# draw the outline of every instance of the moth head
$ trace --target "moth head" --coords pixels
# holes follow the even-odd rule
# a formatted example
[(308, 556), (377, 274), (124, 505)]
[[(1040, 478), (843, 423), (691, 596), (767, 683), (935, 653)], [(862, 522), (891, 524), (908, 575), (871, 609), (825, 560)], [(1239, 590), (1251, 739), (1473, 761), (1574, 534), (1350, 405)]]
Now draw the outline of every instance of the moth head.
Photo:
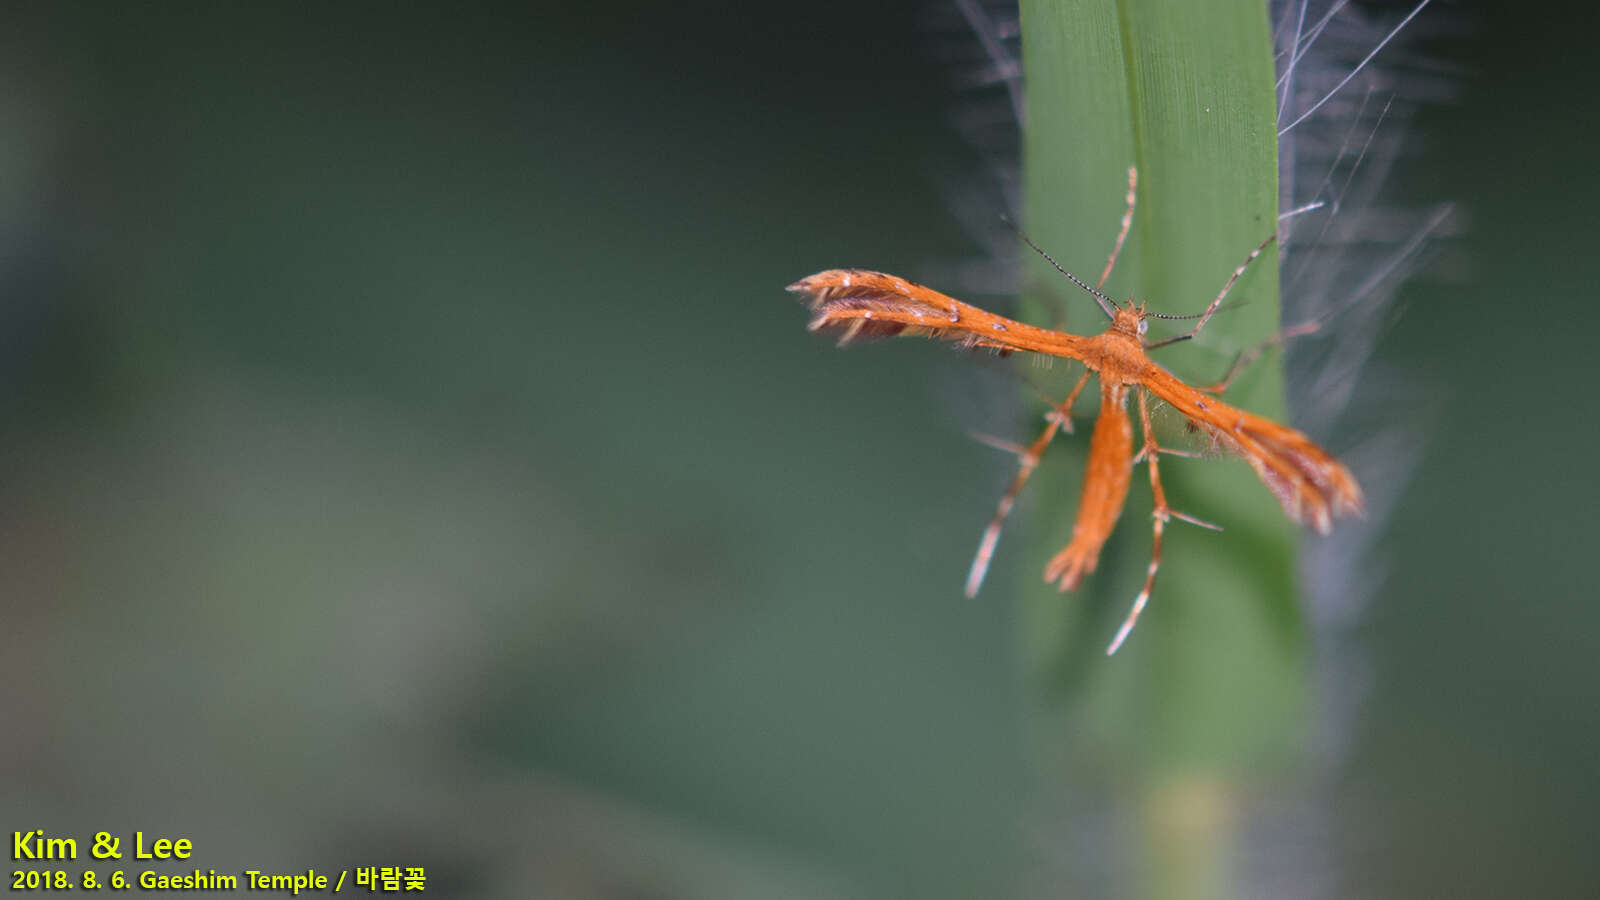
[(1126, 306), (1116, 306), (1109, 330), (1136, 337), (1144, 335), (1148, 329), (1143, 306), (1137, 304), (1130, 300)]

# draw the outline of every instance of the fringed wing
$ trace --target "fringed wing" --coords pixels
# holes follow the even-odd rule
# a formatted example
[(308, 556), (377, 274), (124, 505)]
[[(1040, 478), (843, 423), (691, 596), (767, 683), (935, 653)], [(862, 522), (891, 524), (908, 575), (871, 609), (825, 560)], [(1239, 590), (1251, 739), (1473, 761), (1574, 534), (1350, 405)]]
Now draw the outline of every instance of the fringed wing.
[(1363, 513), (1362, 491), (1349, 471), (1300, 431), (1243, 411), (1191, 387), (1152, 362), (1141, 380), (1147, 388), (1228, 447), (1245, 458), (1279, 502), (1288, 518), (1298, 523), (1309, 523), (1321, 533), (1330, 532), (1333, 517)]
[(1022, 350), (1081, 359), (1084, 337), (1043, 329), (998, 316), (897, 276), (867, 270), (837, 269), (818, 273), (789, 285), (787, 290), (804, 295), (814, 312), (809, 330), (838, 333), (841, 345), (858, 340), (910, 335), (954, 341), (968, 347), (985, 347), (1000, 350)]
[(962, 324), (961, 310), (965, 304), (906, 280), (873, 271), (845, 269), (820, 272), (789, 285), (786, 290), (804, 295), (815, 314), (808, 327), (812, 331), (838, 333), (841, 344), (903, 335), (922, 336), (975, 343), (979, 337)]

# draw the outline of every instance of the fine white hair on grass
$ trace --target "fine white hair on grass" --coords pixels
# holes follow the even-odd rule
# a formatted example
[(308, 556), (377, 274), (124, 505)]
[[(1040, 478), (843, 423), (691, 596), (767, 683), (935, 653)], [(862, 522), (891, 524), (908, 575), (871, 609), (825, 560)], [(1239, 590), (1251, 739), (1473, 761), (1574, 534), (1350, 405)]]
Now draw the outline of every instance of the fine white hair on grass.
[(960, 176), (938, 179), (942, 196), (957, 222), (982, 252), (980, 256), (953, 263), (949, 261), (930, 263), (928, 277), (970, 295), (1015, 296), (1019, 290), (1016, 237), (1001, 219), (1019, 220), (1021, 208), (1021, 123), (1025, 112), (1019, 12), (1015, 0), (934, 0), (923, 8), (922, 25), (932, 54), (951, 71), (958, 98), (949, 112), (953, 125), (982, 161), (977, 171), (964, 171)]
[[(1343, 78), (1289, 124), (1279, 130), (1280, 137), (1313, 115), (1349, 83), (1362, 73), (1377, 55), (1429, 4), (1430, 0), (1421, 0), (1406, 17), (1383, 37), (1360, 62), (1356, 63)], [(1287, 84), (1292, 78), (1294, 68), (1306, 52), (1296, 49), (1289, 54), (1289, 71), (1285, 73), (1285, 98), (1288, 93)], [(1279, 122), (1283, 117), (1283, 109), (1280, 105)], [(1305, 9), (1306, 1), (1302, 0), (1301, 9)], [(1300, 36), (1298, 31), (1295, 38), (1298, 44)]]
[[(1293, 421), (1340, 456), (1361, 480), (1369, 504), (1365, 520), (1345, 523), (1330, 536), (1304, 539), (1300, 558), (1303, 599), (1314, 652), (1312, 661), (1317, 703), (1314, 747), (1330, 776), (1354, 740), (1354, 727), (1373, 677), (1365, 651), (1352, 636), (1384, 578), (1382, 532), (1417, 464), (1426, 439), (1429, 399), (1412, 374), (1372, 364), (1375, 350), (1394, 314), (1395, 293), (1422, 267), (1430, 249), (1462, 227), (1462, 217), (1447, 203), (1411, 207), (1383, 201), (1387, 178), (1403, 158), (1420, 150), (1408, 134), (1418, 107), (1454, 97), (1455, 74), (1410, 49), (1415, 40), (1441, 28), (1445, 15), (1420, 16), (1425, 0), (1400, 17), (1374, 18), (1346, 0), (1273, 0), (1279, 78), (1280, 210), (1321, 202), (1322, 206), (1281, 224), (1280, 274), (1285, 326), (1316, 322), (1316, 331), (1289, 342), (1285, 354), (1286, 390)], [(1251, 834), (1273, 834), (1272, 865), (1303, 873), (1336, 870), (1323, 842), (1281, 837), (1326, 831), (1319, 794), (1327, 786), (1309, 783), (1305, 800), (1271, 815), (1271, 827)], [(1269, 868), (1247, 865), (1244, 869), (1271, 881)], [(1309, 896), (1333, 895), (1331, 882)]]
[[(1415, 149), (1407, 135), (1418, 106), (1450, 96), (1451, 76), (1409, 49), (1407, 39), (1419, 36), (1430, 23), (1417, 15), (1429, 4), (1423, 0), (1397, 19), (1375, 20), (1347, 1), (1279, 0), (1273, 4), (1277, 42), (1280, 134), (1280, 209), (1298, 209), (1317, 202), (1323, 205), (1282, 223), (1280, 269), (1284, 324), (1316, 323), (1316, 331), (1289, 343), (1286, 365), (1289, 405), (1296, 424), (1338, 449), (1352, 432), (1335, 426), (1348, 408), (1391, 315), (1395, 291), (1419, 269), (1436, 240), (1460, 228), (1460, 217), (1446, 204), (1414, 208), (1382, 203), (1381, 192), (1396, 163)], [(1382, 518), (1373, 514), (1357, 528), (1381, 528)], [(1363, 427), (1382, 427), (1370, 416)], [(1336, 542), (1319, 541), (1313, 547), (1330, 547)]]
[(1024, 123), (1026, 112), (1023, 98), (1021, 61), (1014, 48), (1006, 42), (1007, 33), (1014, 36), (1020, 32), (1014, 27), (1007, 28), (1002, 22), (1015, 22), (1015, 16), (1003, 20), (978, 0), (952, 0), (982, 48), (989, 63), (986, 80), (1005, 84), (1015, 123)]

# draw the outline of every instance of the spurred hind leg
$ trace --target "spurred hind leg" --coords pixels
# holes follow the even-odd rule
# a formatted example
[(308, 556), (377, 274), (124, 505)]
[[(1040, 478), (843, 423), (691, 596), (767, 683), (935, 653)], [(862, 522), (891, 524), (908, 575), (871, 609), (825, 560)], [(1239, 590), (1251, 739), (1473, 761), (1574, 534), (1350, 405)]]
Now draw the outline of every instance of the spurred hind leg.
[(998, 504), (997, 511), (985, 530), (970, 568), (965, 587), (966, 596), (975, 597), (981, 586), (992, 558), (1003, 525), (1024, 485), (1040, 460), (1044, 451), (1057, 433), (1064, 427), (1070, 432), (1070, 411), (1091, 373), (1086, 370), (1064, 401), (1053, 409), (1047, 426), (1031, 446), (1024, 448), (1016, 447), (1014, 451), (1019, 459), (1019, 471)]
[(1147, 392), (1139, 390), (1139, 401), (1141, 423), (1144, 434), (1144, 445), (1141, 453), (1149, 469), (1153, 500), (1152, 521), (1153, 532), (1152, 555), (1143, 587), (1137, 596), (1130, 611), (1107, 650), (1107, 655), (1114, 654), (1128, 636), (1148, 601), (1160, 565), (1164, 528), (1171, 515), (1159, 474), (1159, 462), (1160, 450), (1155, 439), (1148, 408)]

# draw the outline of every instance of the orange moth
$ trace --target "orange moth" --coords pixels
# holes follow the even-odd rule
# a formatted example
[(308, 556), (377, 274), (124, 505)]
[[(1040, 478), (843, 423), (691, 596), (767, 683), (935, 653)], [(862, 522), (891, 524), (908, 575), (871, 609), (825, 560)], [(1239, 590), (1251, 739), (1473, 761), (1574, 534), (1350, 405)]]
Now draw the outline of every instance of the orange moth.
[[(975, 596), (985, 575), (1005, 518), (1048, 444), (1063, 427), (1070, 429), (1069, 411), (1092, 373), (1100, 378), (1100, 411), (1091, 439), (1072, 539), (1045, 567), (1044, 579), (1070, 591), (1095, 569), (1102, 549), (1124, 507), (1136, 463), (1147, 464), (1154, 506), (1152, 554), (1144, 584), (1106, 653), (1114, 653), (1124, 642), (1147, 603), (1159, 569), (1164, 527), (1171, 518), (1217, 528), (1169, 508), (1159, 474), (1160, 455), (1182, 455), (1159, 445), (1151, 425), (1150, 395), (1169, 404), (1220, 448), (1243, 456), (1292, 520), (1328, 533), (1334, 517), (1361, 513), (1362, 492), (1349, 471), (1301, 432), (1229, 405), (1217, 397), (1241, 367), (1267, 345), (1246, 353), (1221, 382), (1203, 389), (1190, 386), (1150, 359), (1147, 350), (1194, 337), (1218, 309), (1237, 279), (1276, 236), (1261, 242), (1235, 270), (1211, 304), (1199, 316), (1171, 316), (1147, 311), (1145, 303), (1119, 303), (1100, 292), (1126, 239), (1133, 214), (1137, 174), (1130, 168), (1127, 212), (1107, 264), (1095, 288), (1067, 272), (1039, 248), (1033, 248), (1074, 283), (1092, 295), (1112, 324), (1093, 338), (1035, 326), (996, 315), (897, 276), (859, 269), (831, 269), (800, 279), (787, 289), (805, 296), (814, 312), (809, 329), (839, 333), (841, 345), (860, 338), (920, 335), (1003, 352), (1023, 351), (1079, 360), (1087, 369), (1031, 446), (1015, 448), (1021, 465), (982, 538), (967, 579), (966, 594)], [(1147, 344), (1148, 319), (1198, 318), (1190, 332)], [(1136, 455), (1127, 403), (1130, 392), (1136, 394), (1143, 441)], [(1310, 330), (1303, 327), (1280, 333), (1267, 344)]]

